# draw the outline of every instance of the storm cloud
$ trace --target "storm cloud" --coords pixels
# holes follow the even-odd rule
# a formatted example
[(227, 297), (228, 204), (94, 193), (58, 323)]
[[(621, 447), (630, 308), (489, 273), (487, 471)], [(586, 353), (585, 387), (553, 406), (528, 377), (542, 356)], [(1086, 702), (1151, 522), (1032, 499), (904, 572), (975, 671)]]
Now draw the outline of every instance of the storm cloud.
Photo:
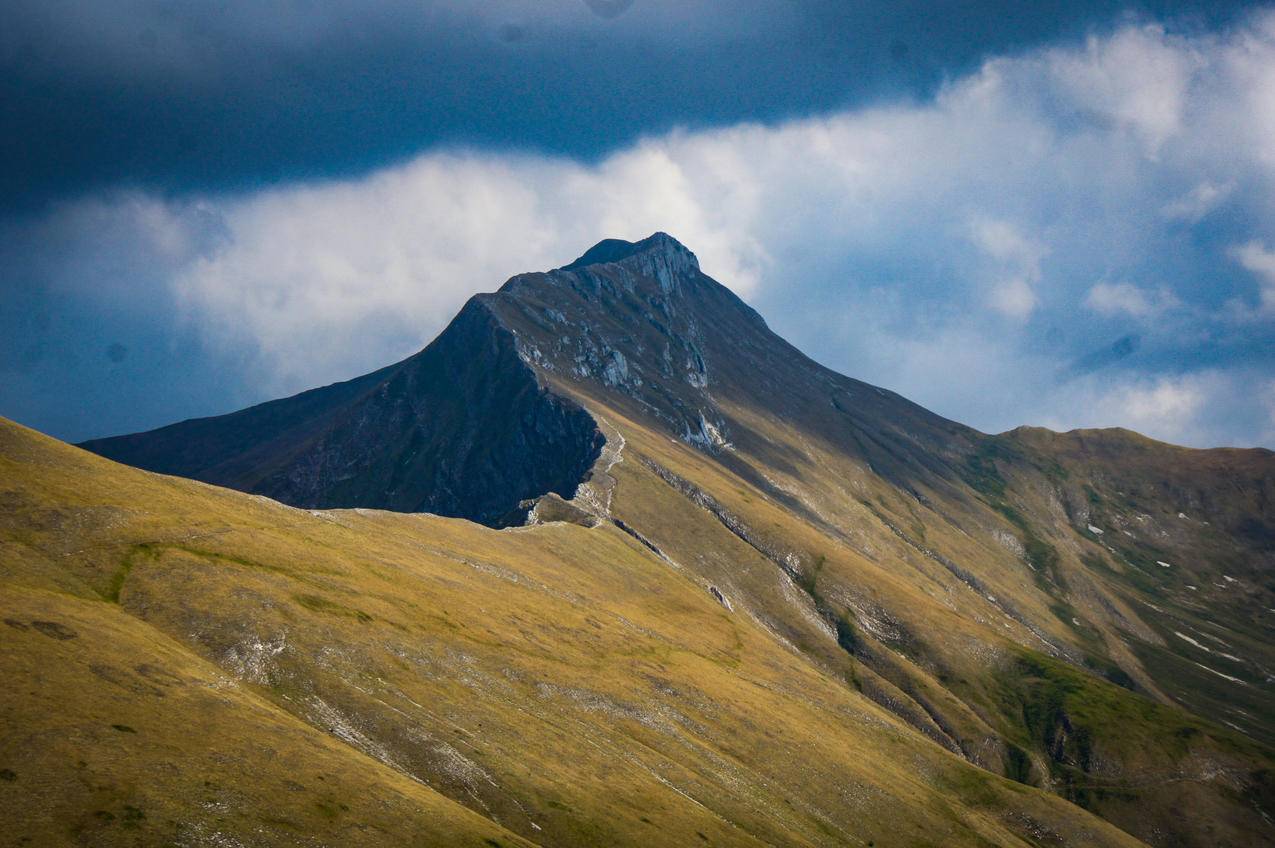
[[(0, 40), (0, 195), (4, 209), (24, 209), (118, 183), (165, 192), (259, 187), (262, 183), (362, 174), (440, 145), (526, 150), (594, 159), (645, 136), (680, 127), (718, 126), (745, 120), (775, 121), (816, 114), (873, 99), (929, 96), (946, 79), (974, 68), (985, 56), (1083, 32), (1131, 7), (1107, 0), (1023, 4), (1002, 0), (974, 3), (743, 0), (725, 5), (707, 0), (483, 0), (409, 0), (258, 3), (238, 0), (213, 4), (139, 0), (89, 4), (72, 0), (13, 0), (5, 4)], [(1170, 14), (1184, 26), (1216, 25), (1235, 17), (1241, 3), (1150, 0), (1134, 7), (1145, 14)]]
[[(1011, 37), (1003, 55), (936, 64), (925, 93), (885, 74), (878, 84), (913, 93), (895, 97), (803, 99), (805, 114), (745, 103), (738, 115), (683, 112), (661, 99), (660, 118), (588, 130), (564, 116), (584, 137), (553, 139), (532, 121), (516, 150), (450, 141), (350, 175), (323, 155), (307, 166), (295, 153), (263, 184), (241, 185), (242, 175), (275, 172), (250, 156), (205, 179), (190, 177), (191, 159), (173, 158), (168, 188), (99, 175), (64, 197), (52, 190), (0, 226), (0, 254), (9, 291), (0, 324), (16, 328), (0, 351), (2, 412), (63, 437), (84, 438), (215, 412), (369, 371), (423, 347), (472, 292), (495, 289), (511, 274), (563, 265), (602, 237), (638, 238), (665, 229), (696, 251), (705, 270), (752, 302), (782, 335), (836, 370), (894, 389), (947, 416), (993, 432), (1025, 423), (1059, 427), (1124, 425), (1181, 444), (1275, 444), (1275, 28), (1275, 15), (1250, 12), (1232, 23), (1131, 16), (1085, 36), (1023, 48)], [(571, 34), (614, 23), (616, 45), (704, 41), (696, 50), (737, 49), (756, 33), (716, 23), (694, 3), (651, 22), (656, 5), (637, 2), (613, 15), (575, 3), (550, 16), (519, 22), (514, 4), (492, 6), (480, 21), (438, 6), (439, 20), (489, 39), (492, 52), (533, 42), (546, 26)], [(323, 21), (275, 36), (299, 55), (312, 55), (330, 34)], [(904, 39), (886, 51), (889, 61), (919, 61), (922, 41)], [(803, 26), (787, 4), (771, 8), (776, 33)], [(149, 74), (122, 59), (92, 72)], [(212, 59), (187, 70), (195, 80), (217, 64)], [(624, 48), (610, 46), (611, 62), (623, 64)], [(373, 107), (366, 132), (381, 132)], [(678, 37), (663, 31), (680, 14)]]

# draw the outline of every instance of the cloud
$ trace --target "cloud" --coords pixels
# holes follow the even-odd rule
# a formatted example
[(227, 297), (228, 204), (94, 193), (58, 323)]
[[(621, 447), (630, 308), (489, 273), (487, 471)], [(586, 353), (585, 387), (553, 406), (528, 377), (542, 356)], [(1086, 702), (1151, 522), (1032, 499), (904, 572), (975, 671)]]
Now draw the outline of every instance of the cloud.
[(1022, 321), (1029, 317), (1038, 302), (1032, 287), (1024, 278), (1016, 277), (1005, 281), (996, 286), (991, 293), (989, 300), (991, 307), (1008, 318)]
[[(1266, 13), (1233, 30), (1189, 35), (1136, 23), (1078, 45), (1049, 47), (990, 60), (924, 101), (845, 110), (799, 120), (659, 132), (593, 161), (531, 153), (433, 150), (358, 178), (288, 182), (256, 191), (105, 194), (62, 205), (27, 226), (0, 231), (3, 256), (31, 255), (60, 286), (127, 288), (131, 261), (174, 307), (174, 324), (201, 339), (204, 356), (234, 371), (245, 393), (261, 399), (358, 374), (410, 354), (427, 342), (471, 293), (495, 288), (513, 273), (563, 265), (602, 237), (640, 238), (656, 230), (670, 231), (699, 254), (704, 269), (750, 300), (790, 340), (834, 368), (902, 392), (939, 412), (988, 430), (1046, 421), (1061, 427), (1117, 423), (1196, 444), (1249, 442), (1270, 437), (1265, 408), (1243, 382), (1275, 373), (1275, 325), (1242, 318), (1229, 303), (1252, 301), (1253, 275), (1261, 282), (1261, 304), (1275, 303), (1275, 263), (1265, 241), (1275, 226), (1275, 107), (1263, 118), (1275, 71), (1275, 16)], [(1137, 355), (1104, 359), (1099, 369), (1073, 367), (1128, 334), (1126, 322), (1139, 321)], [(121, 366), (140, 367), (146, 351), (132, 344)], [(116, 339), (95, 340), (99, 352)]]
[(1019, 266), (1024, 273), (1034, 277), (1039, 277), (1041, 260), (1049, 250), (1034, 240), (1024, 236), (1010, 222), (1002, 221), (979, 220), (972, 227), (973, 237), (976, 244), (988, 255), (998, 260)]
[(1234, 184), (1219, 185), (1206, 180), (1201, 182), (1188, 192), (1165, 205), (1161, 210), (1164, 217), (1171, 221), (1181, 221), (1193, 224), (1197, 223), (1221, 204), (1234, 189)]
[(283, 189), (237, 198), (218, 206), (230, 236), (220, 250), (197, 256), (171, 280), (185, 313), (221, 348), (254, 351), (256, 379), (267, 393), (287, 392), (374, 368), (415, 351), (433, 336), (472, 293), (494, 289), (515, 273), (561, 266), (604, 236), (639, 238), (659, 229), (671, 230), (694, 246), (705, 265), (746, 295), (755, 286), (760, 254), (745, 241), (730, 237), (731, 224), (703, 203), (683, 167), (658, 146), (647, 146), (612, 157), (596, 169), (561, 160), (453, 154), (431, 155), (363, 180)]
[(1272, 444), (1271, 436), (1275, 435), (1270, 412), (1270, 384), (1265, 384), (1267, 394), (1252, 403), (1247, 397), (1253, 386), (1251, 373), (1234, 374), (1209, 368), (1192, 374), (1151, 376), (1128, 372), (1093, 377), (1078, 383), (1051, 399), (1052, 408), (1040, 419), (1043, 424), (1057, 429), (1110, 426), (1114, 420), (1123, 426), (1173, 443), (1243, 446), (1253, 443), (1219, 436), (1208, 412), (1232, 416), (1256, 437), (1256, 443)]
[(1025, 321), (1038, 304), (1038, 299), (1032, 287), (1041, 277), (1041, 261), (1049, 251), (1045, 246), (1019, 232), (1015, 226), (1005, 221), (980, 219), (971, 224), (972, 240), (983, 252), (1000, 265), (1000, 278), (992, 286), (987, 298), (989, 305), (1003, 316), (1019, 321)]
[(1128, 422), (1132, 429), (1172, 433), (1181, 439), (1210, 394), (1217, 394), (1217, 388), (1207, 375), (1194, 375), (1187, 379), (1161, 377), (1146, 381), (1135, 381), (1095, 392), (1089, 415), (1094, 418), (1116, 418)]
[(1096, 283), (1086, 294), (1084, 305), (1091, 310), (1105, 317), (1125, 316), (1138, 319), (1155, 317), (1180, 304), (1178, 298), (1170, 291), (1164, 288), (1156, 289), (1140, 287), (1127, 282), (1118, 283)]
[(1239, 264), (1258, 278), (1260, 289), (1259, 295), (1260, 303), (1259, 311), (1264, 314), (1275, 314), (1275, 252), (1267, 249), (1264, 244), (1258, 241), (1252, 241), (1235, 247), (1231, 250), (1232, 255)]
[(1064, 102), (1076, 108), (1078, 114), (1087, 114), (1137, 136), (1150, 155), (1156, 155), (1164, 144), (1181, 131), (1185, 118), (1190, 84), (1207, 60), (1190, 42), (1169, 37), (1162, 25), (1150, 25), (1127, 28), (1108, 38), (1090, 37), (1083, 50), (1054, 50), (1047, 53), (1048, 79), (1058, 90)]
[[(7, 125), (23, 131), (0, 134), (0, 211), (27, 211), (105, 187), (134, 186), (169, 195), (198, 191), (215, 193), (289, 180), (356, 176), (397, 163), (432, 147), (458, 144), (504, 150), (515, 147), (596, 160), (647, 135), (663, 133), (678, 125), (721, 126), (748, 120), (780, 121), (893, 98), (928, 98), (948, 79), (964, 76), (990, 54), (1013, 53), (1096, 27), (1107, 27), (1122, 5), (1111, 0), (1074, 0), (1022, 14), (1011, 0), (925, 6), (881, 0), (735, 1), (728, 6), (709, 0), (404, 0), (267, 3), (231, 0), (211, 4), (137, 0), (91, 3), (62, 0), (7, 0), (0, 35), (0, 97)], [(1247, 0), (1162, 0), (1154, 4), (1174, 19), (1219, 26), (1244, 13)], [(1130, 118), (1155, 133), (1163, 130), (1144, 106)], [(1112, 108), (1127, 110), (1116, 89)]]

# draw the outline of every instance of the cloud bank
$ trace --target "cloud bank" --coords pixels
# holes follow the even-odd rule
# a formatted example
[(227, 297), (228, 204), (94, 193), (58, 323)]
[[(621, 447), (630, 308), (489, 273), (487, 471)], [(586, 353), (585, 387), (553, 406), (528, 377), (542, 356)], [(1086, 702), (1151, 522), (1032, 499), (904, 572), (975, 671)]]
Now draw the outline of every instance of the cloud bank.
[(239, 0), (205, 3), (140, 0), (88, 3), (71, 0), (6, 0), (0, 36), (0, 112), (14, 132), (0, 133), (0, 215), (110, 186), (129, 185), (169, 194), (251, 187), (288, 180), (364, 174), (440, 145), (514, 148), (595, 160), (644, 136), (681, 126), (724, 126), (742, 120), (781, 121), (894, 97), (929, 97), (944, 80), (975, 69), (984, 58), (1076, 36), (1133, 8), (1160, 14), (1182, 26), (1218, 27), (1243, 16), (1250, 0), (1072, 0), (1026, 7), (1016, 0), (937, 4), (928, 0), (733, 0), (396, 0), (263, 3)]
[[(68, 304), (125, 323), (162, 324), (170, 363), (194, 358), (225, 375), (216, 391), (176, 406), (205, 414), (361, 373), (412, 353), (433, 337), (472, 292), (494, 289), (511, 274), (563, 265), (602, 237), (638, 238), (665, 229), (696, 251), (705, 270), (753, 303), (780, 333), (831, 368), (896, 390), (947, 416), (993, 432), (1025, 423), (1061, 428), (1120, 425), (1187, 445), (1275, 445), (1275, 14), (1259, 14), (1226, 31), (1184, 34), (1136, 21), (1082, 42), (992, 59), (923, 102), (854, 110), (776, 124), (747, 124), (650, 136), (591, 164), (562, 157), (438, 150), (357, 179), (291, 183), (256, 192), (167, 196), (117, 191), (66, 203), (0, 232), (0, 258), (58, 311)], [(10, 349), (2, 368), (30, 376), (53, 360)], [(124, 429), (167, 421), (152, 407), (147, 420), (108, 415), (98, 423)], [(113, 352), (88, 369), (145, 367), (143, 360)], [(104, 351), (117, 340), (85, 318), (87, 345)]]

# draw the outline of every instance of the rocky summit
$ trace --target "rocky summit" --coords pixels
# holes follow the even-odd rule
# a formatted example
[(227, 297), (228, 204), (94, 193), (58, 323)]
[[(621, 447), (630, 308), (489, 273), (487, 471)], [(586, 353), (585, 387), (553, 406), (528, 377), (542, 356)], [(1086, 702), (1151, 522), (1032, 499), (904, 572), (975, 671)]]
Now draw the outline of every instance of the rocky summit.
[(607, 239), (556, 271), (523, 274), (469, 301), (439, 337), (416, 355), (363, 377), (221, 416), (71, 447), (7, 422), (0, 429), (0, 556), (5, 590), (0, 804), (13, 845), (1058, 845), (1247, 846), (1275, 843), (1275, 454), (1265, 450), (1189, 450), (1120, 430), (979, 432), (815, 363), (779, 337), (675, 239), (660, 232), (636, 243)]

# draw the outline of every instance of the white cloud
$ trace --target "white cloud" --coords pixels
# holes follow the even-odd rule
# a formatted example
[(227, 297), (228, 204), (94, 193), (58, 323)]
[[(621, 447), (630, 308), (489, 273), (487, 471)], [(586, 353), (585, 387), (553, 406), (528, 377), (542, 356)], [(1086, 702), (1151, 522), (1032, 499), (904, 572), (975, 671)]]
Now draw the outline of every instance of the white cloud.
[(1023, 277), (1016, 277), (1001, 282), (990, 292), (989, 303), (994, 309), (1006, 317), (1021, 321), (1027, 319), (1035, 308), (1038, 302), (1037, 298), (1030, 284)]
[(1041, 278), (1041, 262), (1048, 252), (1048, 248), (1036, 240), (1023, 235), (1013, 224), (1002, 220), (978, 219), (971, 224), (971, 238), (982, 252), (996, 262), (998, 279), (992, 284), (986, 300), (995, 311), (1008, 318), (1024, 322), (1040, 302), (1032, 286)]
[(1169, 36), (1158, 24), (1127, 28), (1108, 38), (1091, 37), (1083, 50), (1051, 50), (1046, 59), (1052, 81), (1075, 108), (1109, 120), (1139, 137), (1149, 154), (1155, 156), (1167, 141), (1182, 130), (1190, 87), (1207, 60), (1189, 41)]
[(1257, 394), (1265, 413), (1265, 420), (1261, 423), (1256, 443), (1263, 445), (1275, 445), (1275, 379), (1271, 379), (1261, 385)]
[(1116, 405), (1117, 414), (1113, 418), (1129, 421), (1142, 430), (1177, 431), (1197, 414), (1206, 397), (1205, 389), (1199, 383), (1199, 378), (1185, 380), (1162, 377), (1149, 386), (1136, 385), (1123, 388), (1107, 398)]
[(974, 242), (988, 255), (998, 260), (1019, 266), (1025, 274), (1035, 277), (1040, 276), (1040, 262), (1049, 250), (1036, 241), (1025, 236), (1012, 224), (1006, 221), (988, 220), (979, 220), (971, 226)]
[(1232, 192), (1235, 188), (1233, 183), (1219, 185), (1206, 180), (1201, 182), (1189, 191), (1164, 206), (1161, 211), (1163, 216), (1169, 221), (1182, 221), (1193, 224), (1198, 223), (1221, 204)]
[(257, 378), (270, 393), (290, 391), (367, 370), (415, 351), (437, 333), (470, 294), (494, 289), (517, 272), (562, 266), (602, 237), (641, 238), (661, 228), (675, 233), (695, 249), (704, 267), (747, 293), (754, 284), (763, 253), (744, 238), (732, 236), (731, 212), (702, 204), (681, 163), (662, 146), (651, 144), (614, 156), (596, 169), (554, 159), (447, 154), (430, 155), (362, 180), (283, 188), (217, 203), (229, 237), (218, 249), (196, 256), (172, 278), (180, 301), (218, 346), (257, 351)]
[(1260, 312), (1266, 314), (1275, 313), (1275, 252), (1267, 249), (1264, 244), (1258, 241), (1251, 241), (1245, 244), (1232, 248), (1231, 254), (1239, 264), (1258, 278), (1260, 289)]
[(1181, 303), (1169, 289), (1161, 288), (1156, 290), (1139, 287), (1127, 282), (1111, 283), (1096, 283), (1088, 292), (1083, 303), (1091, 310), (1106, 317), (1115, 317), (1123, 315), (1141, 319), (1155, 317)]
[(1246, 424), (1260, 425), (1262, 406), (1248, 397), (1250, 375), (1235, 375), (1212, 369), (1187, 374), (1150, 376), (1125, 372), (1091, 376), (1050, 397), (1049, 406), (1040, 422), (1055, 429), (1122, 426), (1164, 441), (1182, 444), (1243, 444), (1218, 433), (1210, 412), (1245, 419)]
[[(57, 211), (45, 230), (92, 245), (103, 220), (141, 255), (163, 256), (155, 266), (211, 347), (253, 354), (247, 378), (261, 395), (294, 391), (368, 370), (419, 349), (473, 292), (493, 289), (514, 273), (563, 265), (602, 237), (638, 238), (665, 229), (697, 251), (704, 269), (752, 301), (799, 344), (836, 368), (892, 387), (945, 414), (988, 428), (1041, 419), (1146, 427), (1162, 437), (1236, 441), (1245, 437), (1218, 414), (1218, 393), (1241, 385), (1232, 378), (1141, 377), (1101, 391), (1085, 379), (1058, 386), (1052, 377), (1077, 355), (1112, 341), (1094, 338), (1079, 304), (1105, 317), (1156, 318), (1185, 301), (1206, 318), (1209, 332), (1227, 330), (1222, 301), (1252, 288), (1240, 265), (1261, 280), (1264, 309), (1275, 309), (1275, 256), (1248, 231), (1228, 237), (1235, 250), (1182, 234), (1205, 219), (1270, 230), (1275, 221), (1275, 14), (1230, 33), (1187, 38), (1137, 25), (1075, 47), (1052, 48), (990, 61), (969, 77), (952, 81), (929, 103), (865, 109), (769, 126), (750, 124), (648, 138), (595, 163), (496, 153), (432, 152), (360, 179), (287, 185), (244, 195), (173, 200), (134, 196), (93, 199)], [(9, 233), (4, 237), (40, 250), (39, 238)], [(1153, 290), (1128, 279), (1163, 281)], [(1240, 357), (1256, 346), (1239, 338)]]

